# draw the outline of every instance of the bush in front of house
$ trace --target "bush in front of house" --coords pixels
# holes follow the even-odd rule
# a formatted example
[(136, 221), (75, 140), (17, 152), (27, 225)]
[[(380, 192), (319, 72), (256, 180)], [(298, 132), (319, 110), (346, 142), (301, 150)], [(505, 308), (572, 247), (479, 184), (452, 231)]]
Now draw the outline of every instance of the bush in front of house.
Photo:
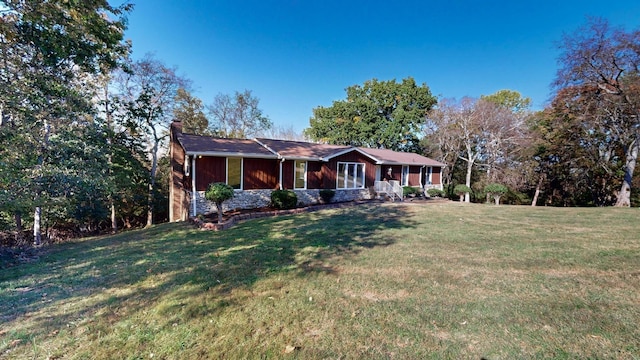
[(445, 192), (442, 190), (436, 188), (432, 188), (427, 190), (427, 193), (429, 197), (443, 197), (445, 196)]
[(225, 183), (219, 182), (217, 183), (210, 183), (205, 192), (205, 197), (206, 199), (215, 203), (218, 211), (218, 223), (222, 223), (222, 219), (223, 211), (222, 206), (223, 202), (230, 199), (234, 197), (234, 191), (233, 187)]
[(272, 206), (278, 209), (291, 209), (296, 207), (297, 203), (297, 196), (295, 192), (291, 190), (274, 190), (271, 194), (271, 200)]
[(412, 196), (414, 196), (417, 194), (418, 190), (417, 188), (410, 186), (403, 186), (403, 196), (405, 197), (414, 195)]
[(324, 202), (325, 204), (330, 203), (333, 198), (335, 194), (335, 190), (331, 189), (323, 189), (319, 190), (319, 195), (323, 204)]

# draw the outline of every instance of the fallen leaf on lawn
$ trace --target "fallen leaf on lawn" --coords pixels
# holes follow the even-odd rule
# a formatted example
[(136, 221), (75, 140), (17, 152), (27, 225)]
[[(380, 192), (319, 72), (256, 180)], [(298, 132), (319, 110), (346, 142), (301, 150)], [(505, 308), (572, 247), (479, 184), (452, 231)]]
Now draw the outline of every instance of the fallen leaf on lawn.
[(284, 352), (286, 354), (292, 353), (293, 352), (298, 349), (299, 349), (299, 347), (290, 345), (286, 345)]

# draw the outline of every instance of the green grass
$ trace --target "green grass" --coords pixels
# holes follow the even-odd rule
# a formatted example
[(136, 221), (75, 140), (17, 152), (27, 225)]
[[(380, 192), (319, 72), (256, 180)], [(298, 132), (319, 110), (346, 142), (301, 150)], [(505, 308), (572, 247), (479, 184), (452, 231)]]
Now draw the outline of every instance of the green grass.
[(38, 259), (0, 272), (0, 358), (149, 359), (325, 358), (518, 359), (640, 359), (640, 213), (638, 209), (594, 208), (539, 208), (448, 203), (437, 205), (369, 205), (275, 218), (248, 221), (224, 232), (197, 231), (185, 224), (164, 224), (149, 229), (52, 246)]

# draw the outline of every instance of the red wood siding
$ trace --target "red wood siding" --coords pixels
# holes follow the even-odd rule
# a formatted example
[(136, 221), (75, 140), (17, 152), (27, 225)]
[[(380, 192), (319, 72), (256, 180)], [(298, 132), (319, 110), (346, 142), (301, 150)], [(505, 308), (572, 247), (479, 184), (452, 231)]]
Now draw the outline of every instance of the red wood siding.
[(195, 171), (196, 175), (196, 191), (205, 191), (209, 184), (213, 182), (226, 182), (226, 157), (202, 157), (196, 159), (196, 167)]
[(363, 163), (365, 164), (365, 187), (373, 186), (374, 184), (376, 172), (376, 164), (368, 157), (356, 151), (352, 151), (337, 157), (333, 158), (323, 167), (324, 187), (334, 189), (336, 188), (336, 180), (337, 166), (338, 162)]
[(278, 161), (274, 159), (255, 159), (245, 158), (243, 162), (243, 173), (244, 177), (243, 182), (243, 189), (247, 190), (262, 189), (272, 189), (276, 188), (278, 182), (279, 166)]
[(432, 174), (432, 184), (437, 185), (441, 184), (441, 168), (439, 167), (433, 167)]
[(316, 162), (308, 161), (307, 164), (307, 189), (323, 189), (322, 174), (322, 162)]
[(283, 189), (293, 189), (294, 185), (294, 164), (295, 164), (293, 160), (286, 160), (282, 165), (282, 177), (283, 175), (282, 183)]
[[(409, 166), (409, 174), (408, 185), (411, 186), (420, 186), (420, 176), (421, 166)], [(426, 171), (426, 168), (423, 170)]]

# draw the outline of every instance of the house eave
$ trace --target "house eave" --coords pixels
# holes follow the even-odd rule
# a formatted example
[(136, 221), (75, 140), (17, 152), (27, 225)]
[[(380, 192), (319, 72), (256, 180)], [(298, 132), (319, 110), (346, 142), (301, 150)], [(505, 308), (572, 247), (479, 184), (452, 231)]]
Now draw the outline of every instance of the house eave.
[(276, 155), (272, 154), (247, 153), (228, 152), (209, 151), (186, 151), (186, 155), (191, 156), (197, 156), (220, 157), (232, 157), (249, 158), (272, 159), (276, 159), (280, 158)]
[(446, 165), (437, 164), (417, 163), (394, 162), (389, 161), (380, 161), (375, 163), (378, 165), (394, 165), (401, 166), (399, 165), (406, 166), (421, 166), (439, 167), (443, 167)]
[(369, 158), (374, 162), (378, 164), (379, 163), (381, 163), (380, 160), (356, 147), (352, 147), (336, 152), (320, 159), (323, 161), (327, 162), (331, 159), (348, 153), (352, 151), (355, 151)]

